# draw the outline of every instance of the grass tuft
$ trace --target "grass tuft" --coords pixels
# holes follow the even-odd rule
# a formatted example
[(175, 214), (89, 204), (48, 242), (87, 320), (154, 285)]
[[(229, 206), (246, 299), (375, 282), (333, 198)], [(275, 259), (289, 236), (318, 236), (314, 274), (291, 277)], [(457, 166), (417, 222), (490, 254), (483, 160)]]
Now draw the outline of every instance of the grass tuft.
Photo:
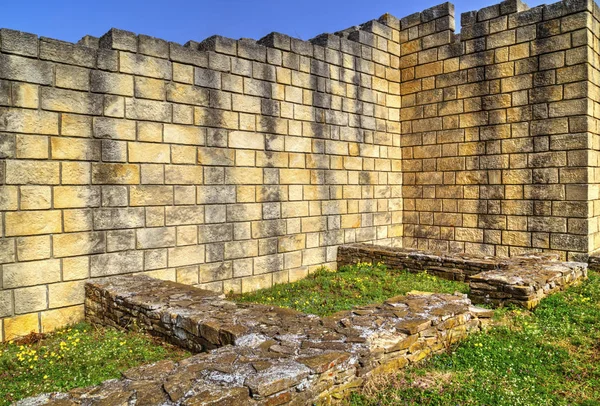
[(164, 344), (145, 334), (92, 326), (86, 323), (81, 323), (42, 337), (40, 335), (32, 336), (21, 342), (0, 344), (0, 405), (4, 406), (23, 398), (43, 393), (58, 391), (67, 391), (73, 388), (95, 385), (112, 378), (119, 378), (123, 372), (129, 368), (165, 359), (179, 360), (191, 356), (188, 352), (168, 344)]

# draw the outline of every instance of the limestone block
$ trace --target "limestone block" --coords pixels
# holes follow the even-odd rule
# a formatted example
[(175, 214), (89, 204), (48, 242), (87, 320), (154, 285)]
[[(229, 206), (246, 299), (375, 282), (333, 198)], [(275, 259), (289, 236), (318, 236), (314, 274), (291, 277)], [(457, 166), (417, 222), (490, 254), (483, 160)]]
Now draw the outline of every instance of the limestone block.
[(152, 99), (157, 100), (164, 100), (165, 96), (165, 83), (163, 80), (140, 77), (135, 77), (135, 97), (142, 98)]
[(35, 60), (21, 57), (21, 56), (2, 54), (0, 57), (0, 79), (4, 79), (47, 85), (52, 85), (52, 64), (45, 61)]
[(21, 237), (16, 239), (16, 248), (19, 261), (29, 261), (50, 258), (51, 254), (50, 243), (50, 236), (45, 235), (41, 236)]
[(84, 256), (82, 257), (70, 257), (62, 259), (63, 279), (64, 281), (83, 279), (87, 278), (89, 275), (89, 256)]
[(72, 66), (58, 64), (60, 65), (56, 65), (56, 86), (59, 87), (69, 89), (86, 91), (90, 90), (90, 70), (88, 69)]
[(39, 317), (37, 313), (32, 313), (16, 316), (4, 319), (4, 340), (13, 340), (19, 337), (24, 336), (32, 332), (36, 333), (40, 331), (39, 326)]
[(150, 206), (173, 205), (173, 186), (167, 186), (141, 185), (139, 186), (131, 186), (129, 200), (131, 206)]
[(125, 52), (119, 52), (120, 62), (120, 72), (141, 76), (145, 76), (160, 79), (170, 80), (172, 76), (172, 69), (170, 61), (153, 57)]
[(213, 186), (197, 186), (197, 204), (236, 203), (236, 187), (232, 185), (217, 185)]
[(93, 210), (93, 222), (95, 230), (100, 230), (121, 229), (143, 227), (144, 225), (144, 208), (104, 208), (102, 209)]
[(144, 251), (144, 270), (151, 270), (163, 268), (167, 267), (167, 249), (155, 249), (153, 250), (148, 250)]
[(11, 210), (17, 210), (19, 205), (18, 202), (18, 186), (0, 186), (0, 210), (6, 211)]
[(225, 170), (225, 183), (230, 184), (263, 184), (263, 170), (259, 168), (235, 168), (226, 167)]
[(233, 224), (222, 224), (215, 225), (209, 224), (207, 225), (202, 225), (198, 226), (198, 241), (200, 244), (207, 243), (224, 242), (233, 240)]
[(130, 250), (135, 248), (135, 230), (112, 230), (107, 232), (106, 233), (106, 251), (109, 252)]
[(88, 231), (93, 229), (92, 210), (77, 209), (71, 210), (63, 210), (63, 219), (64, 231), (67, 232)]
[(36, 35), (19, 31), (2, 28), (0, 31), (0, 40), (2, 52), (17, 54), (25, 56), (36, 57), (38, 56), (38, 38)]
[(177, 63), (173, 63), (173, 82), (179, 82), (189, 84), (193, 84), (194, 78), (194, 73), (193, 66)]
[(208, 264), (203, 264), (199, 266), (199, 278), (201, 283), (211, 282), (219, 280), (224, 280), (231, 279), (233, 274), (233, 269), (232, 262), (228, 261), (227, 262), (223, 262)]
[(41, 328), (43, 332), (50, 332), (81, 321), (84, 319), (84, 305), (77, 305), (74, 306), (58, 309), (49, 310), (42, 312), (40, 317), (41, 321)]
[(171, 122), (172, 114), (172, 107), (170, 103), (159, 101), (141, 99), (127, 98), (125, 100), (125, 117), (129, 119), (163, 122)]
[(272, 286), (272, 274), (263, 274), (261, 275), (251, 276), (242, 278), (242, 293), (251, 292), (261, 289), (264, 289)]
[(7, 212), (5, 215), (5, 230), (6, 236), (19, 236), (58, 233), (61, 231), (61, 214), (60, 210), (51, 210), (47, 211), (35, 211), (13, 212)]
[(30, 110), (7, 108), (0, 107), (0, 131), (18, 132), (22, 133), (39, 134), (58, 135), (58, 114), (50, 112), (35, 110)]
[(14, 291), (14, 299), (15, 297), (14, 309), (16, 314), (30, 313), (46, 309), (47, 307), (47, 289), (45, 285), (35, 286), (26, 288), (16, 289)]
[(59, 184), (59, 170), (60, 164), (56, 162), (20, 160), (6, 160), (6, 184)]
[(198, 149), (198, 163), (202, 165), (211, 166), (215, 165), (220, 166), (232, 166), (235, 161), (235, 151), (230, 149), (222, 148), (206, 148), (202, 147)]
[(12, 315), (13, 311), (12, 292), (8, 290), (5, 290), (0, 292), (0, 317), (7, 317)]
[(117, 274), (138, 272), (143, 269), (143, 251), (125, 251), (121, 252), (117, 252), (90, 256), (90, 277), (97, 277), (113, 275)]
[(91, 92), (114, 94), (124, 96), (134, 96), (134, 77), (130, 75), (95, 70), (91, 72), (90, 84)]
[(76, 256), (103, 253), (106, 249), (106, 241), (104, 232), (82, 232), (78, 233), (72, 233), (58, 234), (53, 236), (53, 253), (55, 258), (70, 256)]
[(239, 128), (239, 120), (238, 113), (236, 112), (227, 111), (209, 108), (195, 107), (194, 110), (194, 125), (230, 129), (234, 130)]
[(3, 288), (16, 288), (26, 286), (32, 286), (60, 281), (60, 260), (56, 259), (7, 264), (3, 266)]
[(201, 245), (192, 245), (188, 246), (178, 247), (168, 249), (168, 267), (177, 267), (189, 265), (200, 264), (205, 263), (205, 246)]
[(50, 308), (63, 307), (83, 304), (85, 297), (85, 291), (84, 289), (85, 281), (75, 281), (71, 282), (67, 282), (48, 285), (48, 294), (49, 306)]
[(42, 87), (41, 98), (41, 105), (43, 109), (54, 111), (92, 115), (101, 115), (103, 110), (103, 97), (100, 95), (68, 90), (46, 87)]
[(126, 140), (134, 140), (136, 137), (136, 129), (135, 122), (128, 120), (110, 118), (100, 117), (94, 117), (93, 122), (93, 131), (94, 137), (99, 138), (121, 139)]
[(250, 204), (235, 204), (227, 206), (227, 221), (243, 221), (260, 220), (262, 217), (262, 205), (249, 203)]
[[(205, 214), (205, 206), (175, 206), (173, 207), (166, 207), (166, 225), (176, 225), (197, 224), (201, 224), (204, 222)], [(206, 206), (207, 210), (210, 206)]]
[(263, 134), (246, 132), (237, 131), (233, 131), (229, 133), (228, 140), (228, 144), (230, 148), (256, 149), (261, 150), (265, 149), (265, 140)]
[(138, 165), (130, 164), (120, 164), (98, 163), (92, 163), (92, 184), (138, 184), (140, 181), (140, 171)]
[(26, 135), (18, 134), (15, 139), (16, 143), (16, 158), (33, 159), (44, 159), (48, 158), (48, 137), (36, 135)]
[(175, 227), (164, 227), (162, 228), (148, 228), (136, 230), (136, 248), (140, 249), (171, 247), (175, 245)]
[(71, 208), (94, 207), (100, 206), (100, 188), (96, 186), (57, 186), (53, 188), (54, 202), (55, 208)]
[(249, 257), (254, 257), (258, 255), (258, 245), (257, 241), (253, 240), (248, 240), (246, 241), (231, 241), (225, 243), (225, 259), (233, 259)]

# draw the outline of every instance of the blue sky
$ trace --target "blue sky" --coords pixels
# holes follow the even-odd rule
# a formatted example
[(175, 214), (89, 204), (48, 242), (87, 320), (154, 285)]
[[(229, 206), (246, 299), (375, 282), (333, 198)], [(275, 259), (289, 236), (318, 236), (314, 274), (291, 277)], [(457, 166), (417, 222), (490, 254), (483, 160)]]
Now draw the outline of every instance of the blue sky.
[[(99, 36), (114, 27), (182, 43), (192, 40), (198, 41), (215, 34), (236, 38), (244, 37), (258, 39), (272, 31), (276, 31), (304, 39), (309, 39), (323, 32), (333, 32), (377, 18), (387, 12), (397, 17), (402, 17), (443, 2), (438, 0), (407, 1), (403, 0), (184, 0), (0, 0), (2, 7), (0, 14), (0, 28), (10, 28), (67, 41), (75, 42), (87, 34)], [(461, 13), (494, 4), (500, 0), (460, 0), (455, 2), (458, 28)], [(543, 4), (544, 0), (528, 1), (529, 6)]]

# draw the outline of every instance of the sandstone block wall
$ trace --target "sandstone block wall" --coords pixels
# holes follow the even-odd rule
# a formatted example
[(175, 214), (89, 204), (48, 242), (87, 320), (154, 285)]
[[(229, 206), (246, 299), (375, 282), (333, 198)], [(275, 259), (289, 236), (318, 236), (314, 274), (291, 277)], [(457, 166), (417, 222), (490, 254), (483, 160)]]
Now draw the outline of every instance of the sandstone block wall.
[(571, 0), (529, 9), (518, 0), (509, 0), (462, 16), (462, 34), (455, 34), (454, 8), (449, 2), (399, 20), (389, 15), (340, 32), (321, 35), (308, 42), (273, 32), (258, 41), (218, 37), (182, 45), (114, 29), (99, 38), (85, 36), (77, 45), (5, 29), (0, 34), (0, 341), (31, 331), (48, 331), (82, 317), (85, 279), (136, 272), (219, 291), (247, 291), (297, 279), (321, 264), (335, 265), (337, 245), (358, 242), (425, 249), (513, 255), (532, 250), (556, 251), (564, 258), (582, 258), (600, 246), (597, 152), (600, 148), (597, 126), (599, 9), (591, 0)]
[(8, 339), (32, 331), (48, 331), (83, 317), (84, 280), (118, 274), (140, 273), (218, 291), (248, 291), (302, 278), (313, 268), (326, 264), (335, 266), (337, 244), (358, 241), (401, 245), (401, 173), (399, 133), (400, 39), (397, 20), (390, 18), (390, 25), (374, 21), (339, 36), (326, 34), (308, 43), (275, 32), (258, 41), (212, 37), (200, 43), (191, 41), (184, 46), (115, 29), (99, 38), (85, 37), (77, 45), (10, 30), (0, 30), (0, 197), (1, 223), (0, 339)]
[(411, 41), (404, 43), (401, 61), (401, 139), (403, 161), (404, 247), (409, 248), (514, 256), (533, 249), (558, 252), (563, 259), (585, 259), (585, 254), (598, 248), (597, 155), (598, 146), (594, 116), (599, 113), (595, 103), (598, 76), (591, 65), (597, 65), (598, 8), (592, 1), (564, 1), (529, 9), (519, 2), (506, 2), (462, 15), (461, 37), (446, 36), (438, 41), (434, 50), (424, 50), (425, 40), (419, 37), (426, 27), (417, 17), (401, 33)]

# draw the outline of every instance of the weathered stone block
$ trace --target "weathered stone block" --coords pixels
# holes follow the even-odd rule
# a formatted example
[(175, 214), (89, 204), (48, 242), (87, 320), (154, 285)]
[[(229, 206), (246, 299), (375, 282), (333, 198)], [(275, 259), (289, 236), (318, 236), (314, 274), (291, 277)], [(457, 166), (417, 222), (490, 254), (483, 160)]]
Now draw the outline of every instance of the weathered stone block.
[(90, 256), (90, 276), (95, 277), (106, 276), (124, 273), (140, 272), (143, 268), (143, 251), (125, 251), (123, 252), (118, 252)]
[(145, 221), (143, 208), (105, 208), (99, 209), (93, 211), (93, 220), (94, 228), (98, 230), (121, 229), (143, 227)]
[(142, 249), (170, 247), (175, 246), (175, 227), (164, 227), (162, 228), (149, 228), (136, 230), (136, 249)]
[(84, 318), (84, 305), (77, 305), (64, 308), (43, 311), (40, 316), (41, 320), (41, 330), (44, 332), (51, 332), (65, 326), (74, 324), (83, 320)]
[(81, 233), (70, 233), (54, 235), (53, 238), (53, 251), (54, 257), (62, 257), (95, 254), (104, 252), (106, 248), (105, 232), (83, 232)]
[(0, 108), (0, 131), (15, 132), (37, 134), (58, 135), (58, 114), (50, 112), (34, 110), (28, 110), (8, 108)]
[(165, 102), (149, 100), (126, 98), (125, 101), (125, 116), (130, 119), (137, 120), (142, 120), (164, 122), (171, 122), (172, 114), (172, 108), (171, 104)]
[(133, 96), (134, 92), (134, 77), (129, 75), (100, 71), (95, 70), (91, 72), (91, 90), (92, 92), (113, 94), (125, 96)]
[(4, 319), (4, 340), (11, 340), (28, 334), (32, 332), (36, 333), (40, 331), (39, 322), (39, 317), (37, 313), (32, 313), (28, 314), (25, 314)]
[(103, 97), (100, 95), (46, 87), (42, 87), (41, 96), (41, 105), (43, 109), (54, 111), (92, 115), (102, 115), (103, 109)]
[(138, 184), (140, 181), (140, 170), (138, 165), (130, 164), (92, 163), (92, 184)]
[[(60, 281), (60, 260), (56, 259), (50, 259), (46, 260), (26, 262), (3, 265), (3, 288), (16, 288), (26, 286), (33, 286), (56, 282)], [(45, 272), (39, 272), (42, 268)]]
[(55, 284), (50, 284), (48, 287), (48, 299), (50, 308), (63, 307), (76, 305), (84, 303), (85, 295), (84, 284), (85, 286), (85, 281), (75, 281), (71, 282), (67, 282)]
[(13, 55), (0, 54), (0, 79), (5, 79), (33, 83), (47, 85), (52, 85), (52, 64), (44, 61), (34, 60)]

